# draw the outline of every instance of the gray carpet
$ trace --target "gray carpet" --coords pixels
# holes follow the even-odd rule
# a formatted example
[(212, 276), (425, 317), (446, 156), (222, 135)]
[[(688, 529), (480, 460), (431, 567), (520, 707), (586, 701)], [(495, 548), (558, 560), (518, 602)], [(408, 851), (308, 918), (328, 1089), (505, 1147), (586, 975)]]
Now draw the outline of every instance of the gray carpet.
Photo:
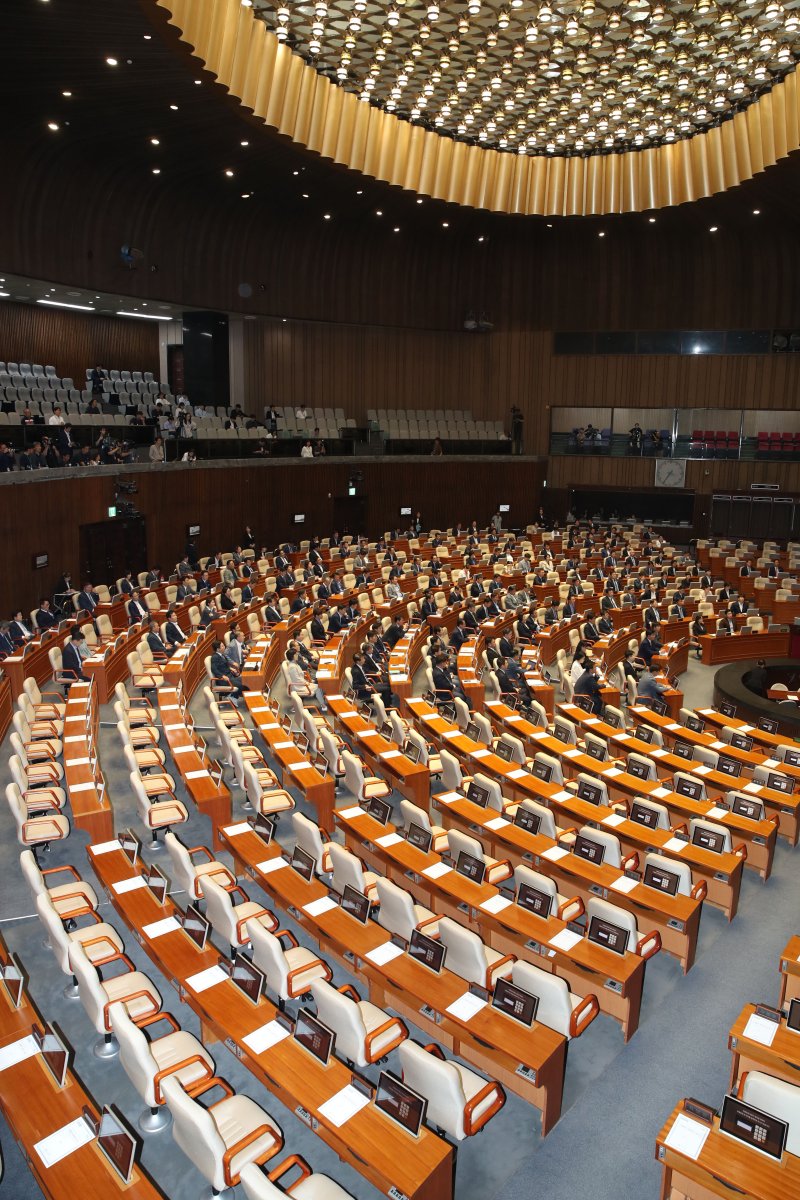
[[(710, 907), (703, 913), (696, 966), (685, 979), (675, 961), (661, 954), (648, 964), (640, 1029), (626, 1047), (617, 1024), (601, 1016), (569, 1050), (562, 1120), (543, 1143), (537, 1112), (513, 1096), (484, 1133), (459, 1147), (456, 1192), (460, 1200), (546, 1196), (551, 1200), (571, 1200), (591, 1194), (596, 1200), (656, 1200), (660, 1176), (653, 1158), (655, 1135), (677, 1099), (688, 1093), (718, 1105), (727, 1085), (730, 1059), (726, 1046), (728, 1027), (747, 1000), (777, 1000), (778, 958), (789, 935), (797, 929), (798, 881), (791, 850), (779, 842), (773, 877), (766, 886), (746, 870), (738, 916), (732, 925)], [(90, 1053), (94, 1036), (79, 1001), (65, 1002), (61, 994), (65, 981), (43, 941), (19, 868), (13, 827), (4, 804), (0, 818), (0, 918), (5, 939), (19, 954), (30, 975), (33, 996), (46, 1017), (57, 1020), (76, 1050), (76, 1071), (99, 1103), (113, 1101), (134, 1122), (142, 1107), (118, 1061), (100, 1062)], [(300, 1152), (315, 1168), (333, 1176), (359, 1200), (373, 1200), (379, 1194), (265, 1090), (223, 1046), (212, 1047), (219, 1075), (266, 1107), (284, 1130), (287, 1153)], [(208, 1191), (198, 1172), (173, 1143), (169, 1132), (145, 1139), (142, 1161), (169, 1200), (192, 1200)], [(115, 729), (104, 726), (99, 741), (100, 757), (114, 803), (116, 827), (139, 826)], [(6, 1128), (0, 1124), (6, 1163), (5, 1192), (20, 1200), (40, 1194)], [(196, 1034), (196, 1021), (128, 934), (125, 950), (159, 987), (167, 1009)], [(691, 707), (709, 702), (713, 672), (693, 661), (682, 681)], [(83, 834), (75, 830), (66, 844), (54, 845), (49, 865), (71, 861), (90, 879)], [(191, 821), (180, 834), (187, 844), (210, 844), (210, 828), (187, 801)], [(125, 935), (123, 924), (106, 902), (101, 911)], [(291, 823), (285, 818), (278, 829), (281, 840), (290, 840)], [(7, 745), (0, 773), (0, 787), (8, 781)], [(234, 818), (244, 815), (240, 793), (234, 792)], [(207, 712), (194, 705), (199, 727), (208, 724)], [(258, 889), (248, 884), (250, 896), (261, 899)], [(347, 976), (339, 969), (334, 980), (344, 982)]]

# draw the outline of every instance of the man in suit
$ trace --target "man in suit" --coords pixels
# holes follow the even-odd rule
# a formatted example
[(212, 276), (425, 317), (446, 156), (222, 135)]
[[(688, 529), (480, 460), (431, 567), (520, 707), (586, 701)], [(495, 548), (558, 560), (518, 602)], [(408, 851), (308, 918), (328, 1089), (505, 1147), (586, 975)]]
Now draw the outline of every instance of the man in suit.
[(182, 602), (194, 594), (192, 590), (185, 583), (179, 582), (176, 588), (176, 602)]
[(8, 622), (2, 622), (0, 625), (0, 657), (4, 657), (15, 654), (16, 647), (10, 633), (10, 626)]
[(249, 583), (245, 583), (241, 590), (241, 601), (242, 605), (249, 605), (253, 603), (254, 599), (254, 594), (252, 588)]
[(606, 610), (598, 621), (597, 626), (598, 632), (604, 636), (609, 635), (613, 632), (614, 626), (608, 610)]
[(748, 563), (744, 562), (739, 572), (740, 577), (746, 578), (751, 575), (751, 569)]
[(226, 612), (233, 610), (236, 606), (230, 595), (230, 586), (226, 584), (220, 589), (220, 591), (218, 600), (221, 611)]
[(459, 679), (449, 668), (448, 659), (446, 653), (440, 653), (436, 657), (432, 670), (433, 685), (437, 693), (444, 693), (443, 698), (450, 699), (448, 693), (461, 698), (464, 702), (468, 703), (466, 695)]
[(599, 632), (595, 623), (593, 610), (589, 609), (585, 614), (585, 619), (582, 634), (583, 641), (589, 644), (592, 644), (599, 639)]
[(178, 573), (180, 578), (185, 578), (191, 575), (193, 571), (188, 555), (184, 555), (184, 556), (178, 565)]
[(500, 636), (498, 648), (499, 652), (502, 657), (509, 658), (514, 652), (514, 642), (511, 634), (507, 632)]
[(661, 644), (654, 627), (648, 625), (638, 651), (639, 657), (643, 659), (649, 669), (653, 656), (657, 654), (661, 649)]
[(477, 629), (479, 624), (479, 620), (476, 613), (474, 601), (471, 600), (467, 602), (463, 615), (463, 619), (465, 626), (468, 631)]
[(294, 577), (292, 575), (288, 570), (285, 570), (276, 577), (276, 587), (279, 592), (287, 591), (293, 588), (295, 583)]
[(49, 599), (45, 597), (40, 599), (40, 605), (35, 617), (36, 625), (39, 630), (45, 630), (57, 624), (57, 618), (51, 610), (51, 603)]
[(774, 562), (770, 562), (767, 571), (767, 577), (773, 579), (778, 578), (780, 572), (778, 566)]
[(244, 636), (243, 631), (235, 627), (231, 631), (229, 643), (225, 651), (225, 655), (230, 663), (241, 672), (245, 657)]
[(280, 549), (276, 549), (274, 557), (274, 566), (277, 571), (282, 572), (288, 569), (290, 565), (290, 561), (287, 555)]
[(9, 627), (9, 633), (15, 646), (21, 646), (33, 639), (34, 635), (23, 619), (22, 611), (18, 610), (14, 615)]
[(210, 664), (210, 668), (213, 679), (222, 681), (228, 684), (231, 689), (230, 699), (236, 706), (245, 688), (238, 676), (236, 669), (226, 656), (222, 642), (217, 639), (212, 643), (212, 654)]
[(738, 615), (745, 615), (748, 610), (748, 604), (742, 599), (741, 599), (731, 601), (729, 608), (729, 613), (734, 617)]
[(394, 603), (401, 600), (403, 595), (401, 585), (394, 579), (387, 582), (385, 590), (385, 594), (388, 601)]
[(197, 594), (210, 592), (212, 586), (208, 571), (204, 569), (197, 580)]
[(200, 628), (204, 629), (208, 627), (219, 615), (212, 598), (208, 598), (201, 610), (199, 624)]
[(602, 699), (595, 664), (588, 660), (585, 664), (586, 668), (575, 684), (575, 696), (588, 696), (591, 700), (591, 711), (595, 716), (599, 716), (602, 710)]
[(668, 690), (666, 686), (658, 682), (649, 668), (642, 672), (638, 680), (637, 687), (637, 697), (640, 699), (658, 699)]
[(128, 571), (121, 579), (119, 585), (120, 593), (126, 596), (131, 596), (134, 590), (134, 585), (132, 581), (132, 572)]
[(127, 604), (127, 611), (130, 625), (132, 626), (142, 621), (148, 614), (148, 609), (141, 599), (139, 590), (135, 589), (132, 593), (130, 601)]
[(334, 604), (330, 609), (329, 616), (328, 631), (330, 635), (340, 633), (344, 627), (342, 617), (338, 605)]
[(398, 615), (387, 628), (384, 637), (386, 644), (390, 650), (405, 636), (406, 630), (406, 620), (402, 615)]
[(475, 600), (483, 594), (483, 585), (482, 576), (479, 572), (475, 577), (469, 589), (469, 595)]
[(221, 584), (231, 587), (235, 587), (237, 578), (233, 559), (229, 558), (220, 572), (220, 580)]
[(267, 602), (264, 608), (264, 616), (267, 626), (276, 624), (282, 621), (283, 617), (278, 606), (276, 594), (272, 593), (267, 599)]
[(72, 677), (72, 681), (87, 681), (88, 677), (83, 672), (83, 667), (85, 636), (76, 625), (71, 632), (70, 640), (64, 645), (62, 653), (62, 667), (65, 673)]
[(78, 596), (78, 608), (91, 614), (100, 602), (99, 594), (94, 590), (91, 581), (87, 581)]
[(310, 634), (313, 641), (324, 644), (328, 638), (321, 617), (322, 608), (317, 604), (313, 610), (313, 614), (310, 626)]
[(651, 604), (644, 609), (643, 617), (646, 625), (658, 626), (661, 618), (659, 611), (655, 606)]
[(309, 606), (308, 594), (302, 589), (295, 597), (290, 606), (290, 611), (293, 615), (299, 613)]
[(674, 603), (670, 610), (670, 616), (675, 619), (684, 619), (686, 616), (686, 612), (684, 606), (680, 603)]
[(607, 588), (606, 592), (601, 599), (600, 607), (602, 612), (607, 612), (618, 607), (613, 591)]
[(451, 605), (461, 604), (464, 599), (464, 594), (461, 588), (457, 582), (454, 582), (450, 590), (448, 597), (448, 604)]
[(344, 585), (339, 571), (335, 571), (331, 578), (331, 583), (330, 587), (331, 595), (340, 595), (344, 593)]
[(186, 636), (181, 629), (177, 621), (174, 609), (169, 609), (167, 613), (165, 625), (165, 635), (169, 645), (173, 651), (186, 640)]
[(433, 592), (430, 588), (426, 593), (421, 605), (421, 614), (426, 618), (436, 615), (438, 611)]
[(174, 646), (165, 644), (160, 632), (157, 621), (151, 620), (149, 623), (149, 630), (147, 636), (147, 643), (153, 655), (156, 659), (161, 658), (169, 658), (174, 651)]

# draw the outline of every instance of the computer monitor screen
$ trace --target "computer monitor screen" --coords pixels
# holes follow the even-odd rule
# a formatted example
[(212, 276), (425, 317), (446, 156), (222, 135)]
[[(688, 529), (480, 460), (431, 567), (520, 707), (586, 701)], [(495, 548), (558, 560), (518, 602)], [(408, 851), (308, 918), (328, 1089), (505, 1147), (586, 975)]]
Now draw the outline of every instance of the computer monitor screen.
[(586, 751), (588, 755), (598, 761), (603, 762), (607, 756), (607, 749), (605, 745), (600, 742), (594, 740), (586, 741)]
[(253, 824), (254, 831), (269, 845), (275, 833), (275, 819), (260, 813), (255, 816)]
[(498, 757), (507, 762), (512, 760), (514, 752), (514, 747), (509, 743), (501, 741), (496, 745), (495, 752)]
[(498, 508), (498, 512), (502, 514), (508, 513), (510, 510), (510, 504), (499, 504)]
[(757, 727), (760, 731), (775, 735), (778, 731), (778, 721), (774, 719), (766, 717), (763, 717), (758, 720)]
[(297, 525), (305, 523), (305, 514), (297, 513), (293, 515), (293, 523)]
[(718, 710), (720, 714), (728, 718), (732, 718), (736, 716), (736, 706), (728, 701), (721, 701), (718, 706)]
[(308, 881), (312, 879), (315, 867), (315, 862), (313, 857), (299, 845), (295, 845), (293, 849), (290, 865), (301, 877)]
[(574, 695), (574, 704), (583, 709), (586, 713), (591, 713), (593, 709), (593, 701), (589, 696), (583, 695)]
[(600, 786), (581, 779), (578, 783), (577, 790), (577, 794), (578, 798), (594, 805), (600, 805), (602, 800), (602, 790)]
[(680, 882), (679, 875), (651, 864), (646, 864), (643, 879), (644, 884), (654, 889), (672, 896), (676, 895)]
[(535, 1019), (539, 1003), (539, 997), (512, 983), (508, 979), (499, 978), (496, 982), (492, 998), (492, 1007), (524, 1025), (530, 1027)]
[(431, 832), (417, 823), (411, 822), (409, 826), (407, 837), (408, 842), (425, 853), (430, 851), (432, 836)]
[(388, 822), (392, 811), (391, 804), (377, 797), (367, 799), (365, 807), (370, 816), (384, 826)]
[(474, 741), (480, 741), (480, 732), (477, 723), (470, 721), (467, 725), (464, 732), (466, 737)]
[(667, 703), (661, 699), (655, 697), (650, 699), (650, 706), (653, 711), (662, 716), (666, 716), (669, 711), (669, 707)]
[(484, 879), (486, 868), (484, 861), (462, 850), (458, 856), (456, 867), (457, 872), (465, 877), (478, 884), (482, 884)]
[(677, 741), (673, 748), (673, 754), (686, 760), (692, 760), (693, 756), (693, 749), (690, 744), (682, 741)]
[(696, 716), (687, 716), (687, 717), (684, 723), (686, 728), (693, 732), (700, 733), (704, 732), (705, 726), (705, 722), (700, 718)]
[(186, 933), (198, 946), (202, 950), (205, 946), (209, 931), (210, 923), (202, 913), (193, 905), (189, 905), (183, 916), (183, 928)]
[(541, 815), (522, 806), (520, 806), (516, 811), (514, 818), (514, 824), (520, 828), (532, 834), (538, 834), (541, 824)]
[(364, 925), (368, 921), (371, 905), (366, 896), (348, 884), (343, 889), (341, 909)]
[(622, 956), (626, 951), (628, 938), (628, 932), (621, 927), (603, 920), (597, 916), (593, 916), (590, 921), (588, 933), (588, 940), (605, 947)]
[(410, 741), (406, 741), (403, 748), (403, 751), (409, 762), (415, 765), (420, 762), (422, 752), (419, 746)]
[(659, 815), (658, 811), (650, 806), (639, 801), (634, 801), (631, 806), (629, 816), (630, 820), (643, 826), (649, 829), (655, 829), (658, 827)]
[(732, 733), (730, 743), (733, 747), (748, 753), (752, 751), (754, 743), (753, 739), (745, 734), (739, 733)]
[(117, 1111), (110, 1106), (104, 1106), (101, 1115), (97, 1142), (100, 1150), (126, 1185), (130, 1181), (139, 1142), (128, 1129)]
[(416, 929), (412, 931), (408, 949), (409, 956), (414, 960), (437, 974), (442, 970), (446, 949), (443, 943), (433, 940)]
[(627, 765), (627, 770), (629, 774), (641, 780), (648, 780), (651, 778), (652, 770), (651, 764), (639, 761), (633, 758), (629, 758)]
[(381, 726), (379, 731), (382, 738), (390, 742), (394, 740), (393, 730), (390, 722), (386, 721)]
[(69, 1060), (69, 1050), (53, 1026), (49, 1023), (45, 1023), (44, 1032), (40, 1032), (36, 1025), (31, 1029), (43, 1061), (53, 1078), (58, 1088), (62, 1088), (65, 1084)]
[(603, 861), (605, 850), (604, 846), (590, 838), (588, 838), (582, 834), (576, 834), (575, 841), (573, 847), (573, 852), (579, 857), (596, 865), (601, 865)]
[(640, 740), (644, 741), (649, 744), (652, 744), (654, 737), (654, 732), (653, 728), (644, 724), (638, 726), (636, 733), (636, 737)]
[(725, 846), (725, 835), (721, 831), (713, 830), (698, 825), (694, 829), (692, 835), (692, 843), (695, 845), (715, 853), (722, 853)]
[(13, 1006), (17, 1009), (21, 1004), (24, 988), (24, 975), (20, 962), (12, 952), (7, 961), (2, 963), (2, 978), (5, 989)]
[(441, 706), (440, 709), (440, 715), (453, 723), (456, 719), (456, 713), (455, 706), (449, 703)]
[(301, 1008), (298, 1012), (294, 1030), (294, 1038), (303, 1048), (317, 1059), (324, 1065), (328, 1064), (335, 1045), (335, 1034), (326, 1026), (314, 1016), (306, 1010)]
[(265, 974), (243, 955), (239, 954), (233, 961), (231, 965), (231, 978), (233, 982), (253, 1004), (258, 1004), (265, 987)]
[(703, 788), (702, 784), (696, 781), (685, 778), (681, 778), (676, 782), (674, 790), (677, 794), (696, 801), (700, 799), (703, 793)]
[(574, 744), (575, 738), (572, 729), (562, 722), (556, 720), (553, 729), (553, 736), (558, 740), (566, 744)]
[(123, 852), (128, 859), (131, 865), (135, 865), (139, 856), (141, 845), (140, 841), (136, 835), (132, 830), (128, 829), (118, 835), (118, 839)]
[(553, 767), (546, 763), (539, 761), (534, 761), (532, 772), (533, 776), (542, 782), (549, 783), (551, 780), (553, 772)]
[(399, 1126), (414, 1137), (418, 1137), (425, 1118), (427, 1107), (427, 1100), (414, 1092), (388, 1071), (382, 1071), (379, 1077), (375, 1098), (375, 1106)]
[(309, 744), (307, 736), (304, 734), (298, 734), (295, 739), (295, 745), (302, 755), (308, 751)]
[(403, 506), (399, 510), (399, 515), (402, 517), (410, 517), (412, 514), (412, 508)]
[(785, 1147), (788, 1130), (787, 1123), (748, 1104), (729, 1094), (724, 1100), (719, 1130), (775, 1159), (780, 1160)]
[(796, 1032), (800, 1032), (800, 998), (793, 998), (790, 1003), (787, 1019), (787, 1028)]
[(517, 889), (516, 902), (518, 906), (536, 915), (546, 919), (551, 915), (552, 900), (549, 895), (530, 885), (521, 883)]
[(784, 761), (785, 765), (797, 768), (800, 767), (800, 750), (794, 749), (787, 749), (784, 754)]
[(473, 782), (468, 785), (467, 798), (471, 801), (482, 807), (487, 807), (489, 799), (489, 790), (486, 788)]
[(767, 778), (767, 786), (771, 789), (787, 794), (791, 794), (793, 786), (791, 779), (783, 775), (769, 771)]
[(618, 715), (607, 708), (604, 712), (604, 719), (606, 723), (616, 729), (621, 728), (621, 722)]
[(157, 866), (150, 864), (146, 877), (146, 883), (157, 901), (161, 906), (165, 903), (168, 887), (168, 881)]
[(736, 760), (721, 754), (718, 758), (717, 768), (719, 772), (735, 778), (740, 776), (742, 769), (742, 764)]
[(764, 806), (762, 802), (740, 794), (736, 794), (733, 798), (731, 807), (734, 814), (756, 821), (763, 820), (764, 814)]

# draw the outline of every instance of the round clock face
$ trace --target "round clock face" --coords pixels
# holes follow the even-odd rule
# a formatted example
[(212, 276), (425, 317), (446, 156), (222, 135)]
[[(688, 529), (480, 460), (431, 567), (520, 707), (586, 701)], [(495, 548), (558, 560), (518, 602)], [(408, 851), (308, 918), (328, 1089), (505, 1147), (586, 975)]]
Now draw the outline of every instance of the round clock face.
[(661, 486), (668, 487), (679, 487), (683, 486), (685, 479), (685, 464), (667, 460), (656, 463), (656, 483)]

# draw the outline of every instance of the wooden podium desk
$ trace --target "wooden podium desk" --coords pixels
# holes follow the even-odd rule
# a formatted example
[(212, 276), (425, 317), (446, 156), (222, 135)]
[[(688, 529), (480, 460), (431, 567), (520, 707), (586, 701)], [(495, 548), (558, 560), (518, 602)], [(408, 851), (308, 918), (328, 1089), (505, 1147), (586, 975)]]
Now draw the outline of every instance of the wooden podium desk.
[(319, 878), (307, 882), (288, 866), (265, 874), (257, 863), (280, 859), (280, 849), (273, 844), (267, 847), (254, 832), (228, 835), (228, 848), (236, 861), (275, 901), (277, 905), (301, 924), (320, 947), (323, 957), (330, 958), (332, 953), (347, 965), (348, 970), (364, 978), (369, 984), (371, 1002), (390, 1007), (469, 1064), (486, 1073), (541, 1111), (543, 1137), (560, 1117), (567, 1044), (566, 1038), (540, 1023), (527, 1030), (489, 1006), (467, 1022), (445, 1010), (468, 989), (464, 980), (445, 969), (437, 976), (404, 954), (379, 966), (366, 957), (369, 951), (390, 940), (387, 932), (371, 920), (363, 927), (338, 907), (313, 918), (303, 907), (329, 893)]
[[(323, 1068), (290, 1037), (265, 1052), (255, 1054), (243, 1039), (276, 1017), (276, 1007), (263, 997), (256, 1007), (228, 979), (200, 992), (188, 981), (199, 972), (227, 961), (209, 943), (203, 952), (179, 929), (153, 939), (144, 927), (179, 912), (170, 900), (161, 907), (146, 886), (118, 894), (113, 885), (140, 874), (117, 848), (99, 855), (90, 845), (88, 857), (104, 889), (146, 953), (200, 1019), (202, 1039), (207, 1046), (222, 1041), (272, 1094), (345, 1160), (382, 1192), (390, 1194), (393, 1187), (412, 1200), (453, 1200), (453, 1152), (448, 1143), (426, 1128), (418, 1139), (412, 1139), (370, 1104), (338, 1129), (318, 1112), (321, 1105), (350, 1082), (353, 1073), (335, 1057)], [(261, 856), (278, 850), (268, 847), (253, 833), (237, 838), (234, 825), (223, 835), (225, 847), (254, 838)], [(291, 1130), (286, 1130), (287, 1144), (291, 1145)]]
[(186, 722), (176, 689), (167, 687), (158, 688), (157, 697), (164, 736), (172, 756), (172, 762), (196, 808), (210, 819), (214, 849), (221, 849), (217, 830), (221, 825), (230, 821), (232, 808), (231, 793), (222, 781), (217, 785), (211, 777), (203, 750), (199, 748)]
[(780, 1163), (719, 1131), (719, 1119), (715, 1117), (713, 1125), (698, 1158), (694, 1160), (666, 1145), (666, 1139), (683, 1108), (682, 1101), (675, 1108), (657, 1137), (655, 1156), (663, 1168), (660, 1200), (710, 1200), (717, 1197), (741, 1197), (745, 1200), (793, 1200), (800, 1195), (800, 1159), (786, 1152)]
[(333, 717), (335, 728), (350, 739), (372, 774), (385, 778), (389, 784), (416, 805), (426, 811), (429, 807), (430, 789), (430, 772), (427, 764), (413, 763), (393, 743), (382, 737), (372, 722), (364, 718), (353, 708), (352, 703), (341, 695), (329, 695), (327, 699), (329, 710)]
[(781, 956), (780, 965), (781, 980), (780, 1005), (782, 1006), (789, 1001), (800, 996), (800, 936), (792, 936), (789, 941)]
[[(632, 952), (620, 956), (583, 938), (567, 950), (552, 946), (550, 941), (567, 928), (567, 921), (557, 916), (539, 917), (511, 903), (493, 912), (500, 890), (491, 884), (478, 885), (451, 871), (434, 881), (420, 873), (440, 861), (438, 854), (424, 854), (404, 841), (384, 850), (374, 839), (395, 833), (394, 825), (381, 826), (362, 810), (337, 809), (337, 820), (345, 832), (346, 844), (358, 854), (369, 857), (377, 869), (431, 910), (473, 928), (489, 946), (503, 953), (509, 953), (568, 980), (571, 990), (582, 996), (596, 994), (601, 1010), (621, 1024), (626, 1042), (638, 1027), (645, 962)], [(553, 845), (546, 838), (537, 838), (547, 846)]]
[(684, 639), (664, 644), (661, 651), (653, 657), (652, 663), (656, 670), (669, 677), (676, 677), (686, 672), (688, 665), (689, 643), (688, 639)]
[[(130, 1183), (125, 1185), (97, 1147), (96, 1141), (89, 1142), (50, 1167), (45, 1166), (34, 1147), (42, 1139), (81, 1117), (85, 1105), (98, 1116), (100, 1108), (84, 1087), (72, 1069), (68, 1070), (65, 1085), (60, 1091), (38, 1054), (0, 1072), (0, 1108), (44, 1196), (51, 1200), (73, 1200), (77, 1197), (95, 1198), (125, 1197), (129, 1200), (161, 1200), (163, 1195), (137, 1162)], [(12, 1006), (4, 987), (0, 984), (0, 1046), (5, 1047), (30, 1033), (33, 1023), (44, 1029), (43, 1017), (25, 990), (20, 1009)]]
[(335, 781), (331, 775), (317, 770), (295, 744), (292, 736), (285, 731), (262, 696), (252, 693), (245, 693), (245, 702), (258, 732), (266, 744), (268, 751), (281, 769), (283, 787), (289, 784), (302, 792), (308, 802), (315, 807), (318, 823), (326, 830), (332, 829), (335, 798)]
[(713, 634), (701, 635), (698, 640), (701, 646), (702, 661), (705, 665), (709, 665), (761, 658), (784, 658), (789, 656), (790, 648), (790, 635), (788, 630), (782, 631), (765, 630), (747, 634), (739, 632), (733, 634), (720, 636)]
[[(98, 700), (97, 693), (90, 683), (75, 682), (70, 688), (64, 715), (63, 751), (64, 782), (69, 797), (74, 824), (87, 832), (91, 840), (102, 840), (113, 836), (113, 811), (97, 761), (96, 738), (98, 720), (97, 707)], [(93, 769), (92, 757), (96, 763)]]
[(775, 1036), (770, 1047), (747, 1036), (745, 1031), (749, 1018), (757, 1012), (754, 1004), (748, 1004), (744, 1008), (729, 1031), (728, 1046), (732, 1053), (730, 1089), (734, 1088), (743, 1073), (751, 1071), (762, 1071), (796, 1085), (800, 1082), (800, 1034), (789, 1029), (784, 1018), (775, 1029)]

